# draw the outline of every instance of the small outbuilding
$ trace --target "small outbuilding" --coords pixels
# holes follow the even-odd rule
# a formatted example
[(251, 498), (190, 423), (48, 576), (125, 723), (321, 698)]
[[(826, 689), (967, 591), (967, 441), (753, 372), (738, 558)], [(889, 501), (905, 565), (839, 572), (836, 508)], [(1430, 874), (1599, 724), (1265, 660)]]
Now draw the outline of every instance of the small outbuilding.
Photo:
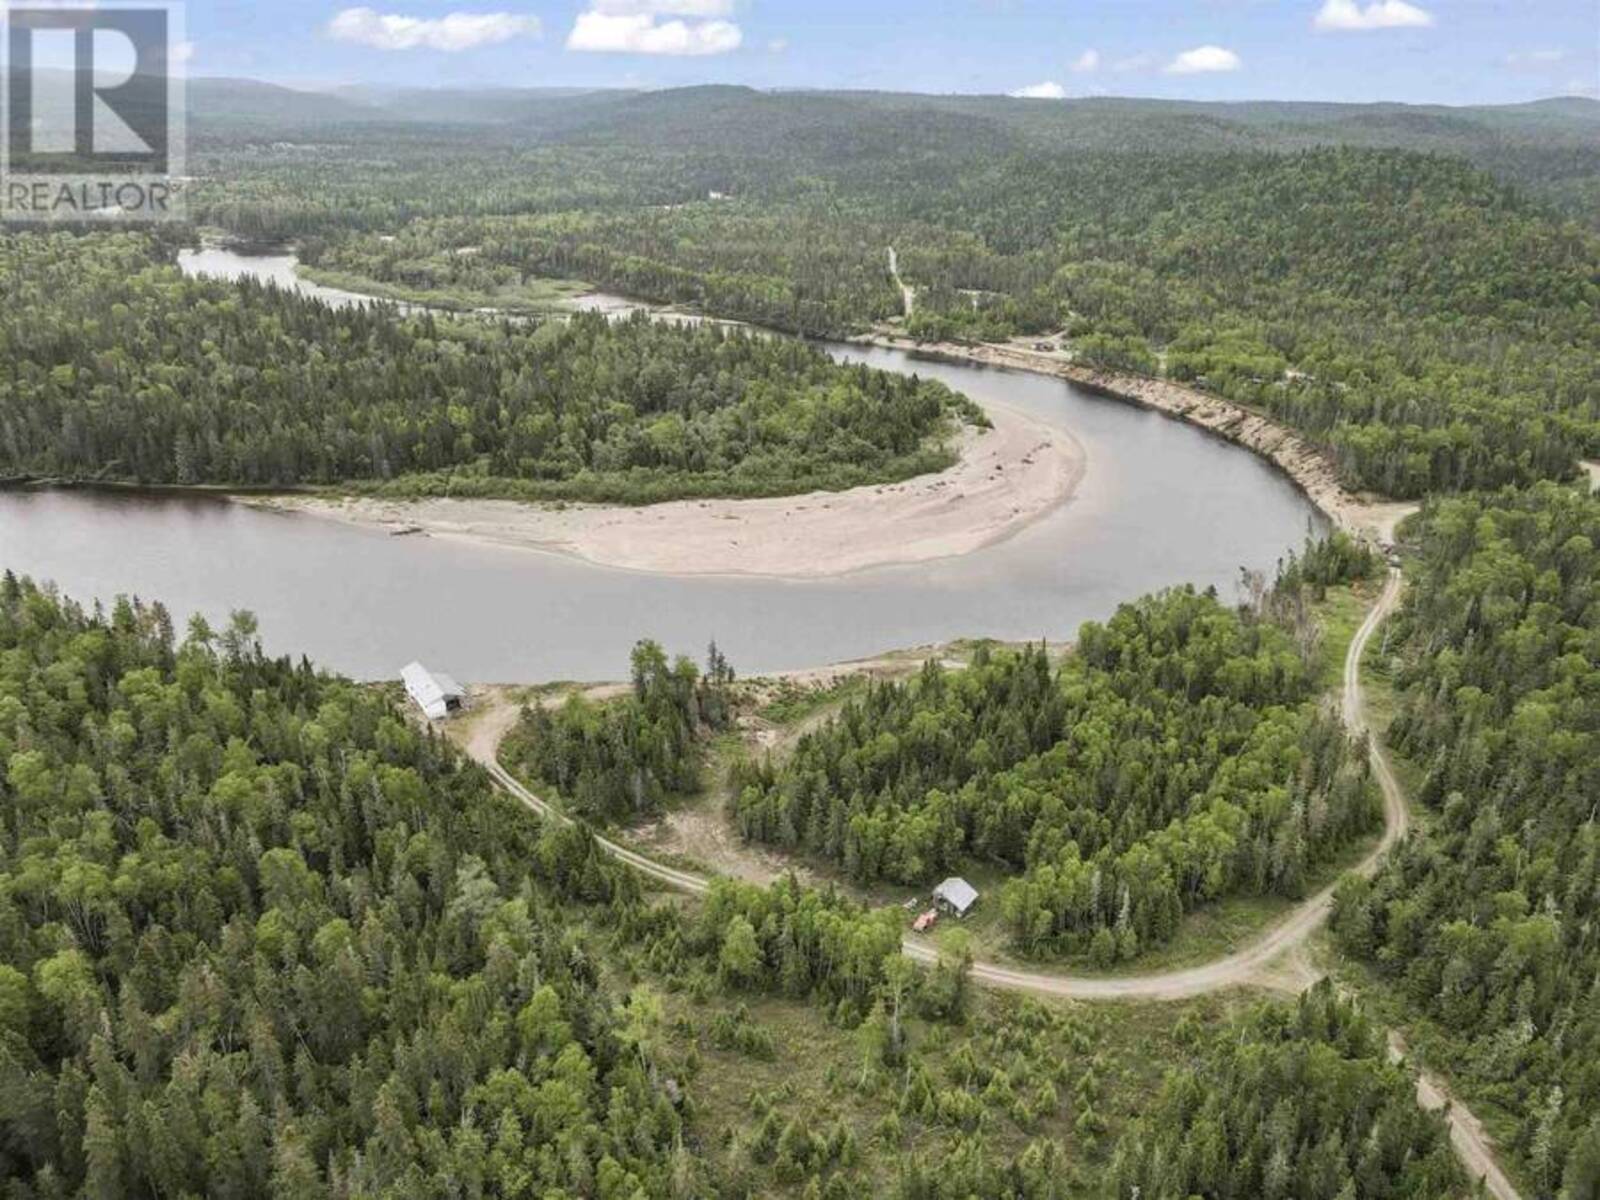
[(418, 662), (412, 662), (400, 672), (408, 695), (429, 719), (439, 719), (462, 709), (465, 703), (465, 689), (448, 675), (430, 671)]
[(944, 905), (957, 917), (964, 917), (978, 899), (978, 892), (966, 881), (959, 877), (949, 877), (932, 890), (934, 899)]

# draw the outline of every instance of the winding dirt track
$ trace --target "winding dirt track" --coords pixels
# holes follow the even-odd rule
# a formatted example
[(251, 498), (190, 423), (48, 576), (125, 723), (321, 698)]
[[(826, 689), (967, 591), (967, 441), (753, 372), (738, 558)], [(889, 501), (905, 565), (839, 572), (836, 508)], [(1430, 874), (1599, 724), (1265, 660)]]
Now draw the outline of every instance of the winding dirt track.
[[(1325, 920), (1331, 908), (1334, 885), (1329, 885), (1302, 903), (1249, 946), (1226, 957), (1193, 968), (1143, 975), (1096, 977), (1018, 970), (986, 962), (973, 963), (972, 978), (987, 985), (1057, 997), (1092, 1000), (1128, 999), (1177, 1000), (1251, 983), (1268, 962), (1301, 945)], [(1343, 703), (1345, 722), (1358, 735), (1366, 729), (1360, 678), (1360, 661), (1368, 641), (1399, 599), (1401, 579), (1399, 570), (1392, 570), (1385, 586), (1351, 643), (1344, 665)], [(507, 709), (483, 720), (466, 743), (467, 752), (485, 767), (503, 789), (540, 815), (563, 821), (571, 820), (512, 777), (498, 762), (498, 744), (516, 713)], [(1369, 741), (1373, 769), (1384, 799), (1385, 833), (1370, 853), (1352, 870), (1366, 877), (1374, 873), (1383, 856), (1409, 827), (1404, 796), (1377, 741)], [(705, 876), (667, 866), (597, 834), (600, 848), (649, 877), (674, 888), (698, 894), (707, 891), (711, 881)], [(907, 936), (903, 951), (918, 962), (935, 962), (938, 952), (927, 941)]]
[[(1050, 996), (1087, 1000), (1177, 1000), (1261, 981), (1268, 963), (1301, 948), (1329, 916), (1335, 884), (1312, 896), (1243, 950), (1199, 967), (1155, 974), (1097, 978), (1015, 970), (984, 962), (973, 963), (972, 979), (989, 986)], [(1495, 1161), (1492, 1145), (1475, 1115), (1451, 1098), (1442, 1080), (1419, 1069), (1416, 1086), (1418, 1105), (1431, 1111), (1443, 1110), (1455, 1151), (1472, 1178), (1482, 1180), (1488, 1194), (1498, 1200), (1522, 1200), (1519, 1193)], [(1354, 735), (1369, 734), (1360, 675), (1361, 661), (1371, 638), (1399, 601), (1402, 579), (1399, 569), (1391, 569), (1385, 586), (1349, 645), (1343, 669), (1342, 708), (1345, 722)], [(572, 821), (515, 779), (498, 761), (498, 745), (518, 713), (510, 706), (485, 715), (464, 742), (466, 751), (487, 770), (503, 790), (546, 819)], [(1379, 842), (1352, 872), (1371, 877), (1389, 849), (1407, 833), (1410, 821), (1405, 795), (1377, 738), (1367, 737), (1371, 765), (1383, 798), (1386, 828)], [(601, 850), (663, 884), (695, 895), (707, 892), (711, 882), (707, 877), (662, 864), (596, 833)], [(925, 941), (907, 937), (902, 948), (909, 958), (925, 963), (937, 960), (937, 951)], [(1398, 1033), (1389, 1033), (1389, 1055), (1397, 1062), (1405, 1057), (1405, 1044)]]

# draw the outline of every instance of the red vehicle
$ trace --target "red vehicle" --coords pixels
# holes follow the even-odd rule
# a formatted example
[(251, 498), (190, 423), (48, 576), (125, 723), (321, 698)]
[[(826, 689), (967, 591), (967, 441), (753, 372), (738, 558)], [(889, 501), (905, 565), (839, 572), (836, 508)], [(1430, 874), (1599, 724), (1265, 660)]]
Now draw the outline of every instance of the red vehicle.
[(921, 933), (931, 928), (937, 922), (939, 914), (936, 909), (930, 909), (921, 913), (914, 921), (912, 927), (914, 932)]

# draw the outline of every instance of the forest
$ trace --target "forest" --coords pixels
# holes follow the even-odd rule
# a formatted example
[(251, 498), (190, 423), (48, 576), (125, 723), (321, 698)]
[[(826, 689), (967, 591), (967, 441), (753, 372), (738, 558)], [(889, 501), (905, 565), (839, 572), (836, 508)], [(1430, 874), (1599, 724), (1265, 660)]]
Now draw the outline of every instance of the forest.
[[(989, 1000), (974, 993), (959, 946), (925, 969), (900, 956), (900, 919), (785, 880), (766, 888), (720, 881), (701, 904), (662, 903), (602, 856), (583, 826), (546, 825), (491, 789), (487, 775), (373, 689), (261, 651), (254, 619), (240, 612), (221, 630), (195, 618), (180, 638), (162, 605), (128, 600), (90, 611), (7, 572), (0, 582), (0, 1167), (10, 1197), (470, 1195), (608, 1198), (792, 1195), (905, 1198), (1112, 1196), (1120, 1179), (1172, 1177), (1143, 1129), (1125, 1122), (1144, 1100), (1122, 1092), (1125, 1068), (1102, 1056), (1122, 1036), (1091, 1009)], [(1374, 1059), (1369, 1026), (1327, 993), (1218, 1021), (1197, 1011), (1179, 1022), (1163, 1105), (1236, 1155), (1235, 1182), (1303, 1180), (1298, 1196), (1459, 1196), (1438, 1120), (1404, 1107), (1405, 1074)], [(723, 1125), (706, 1059), (803, 1069), (804, 1048), (775, 1040), (768, 1023), (781, 1015), (812, 1033), (812, 1053), (849, 1066), (825, 1075), (836, 1116), (807, 1122), (786, 1089), (756, 1090)], [(1262, 1087), (1222, 1108), (1191, 1109), (1195, 1081), (1244, 1074)], [(644, 690), (666, 686), (649, 651), (639, 654)], [(1198, 1155), (1182, 1164), (1197, 1182), (1214, 1161)], [(1295, 1108), (1269, 1103), (1293, 1079)]]
[(516, 725), (501, 744), (500, 759), (519, 775), (554, 789), (578, 815), (602, 823), (618, 822), (659, 810), (670, 797), (687, 795), (703, 785), (701, 763), (704, 740), (731, 725), (733, 669), (713, 642), (703, 676), (685, 656), (670, 663), (658, 643), (645, 639), (636, 645), (630, 657), (631, 691), (623, 698), (594, 703), (575, 690), (560, 707), (525, 706)]
[(706, 325), (696, 327), (582, 314), (541, 324), (394, 315), (376, 307), (335, 308), (260, 284), (184, 278), (146, 234), (0, 236), (0, 348), (0, 477), (279, 488), (307, 485), (353, 485), (397, 495), (448, 494), (642, 503), (683, 497), (778, 495), (910, 477), (954, 462), (950, 437), (962, 423), (985, 421), (977, 407), (938, 383), (839, 364), (803, 343)]
[(1333, 925), (1341, 948), (1367, 963), (1415, 1018), (1466, 1094), (1505, 1121), (1505, 1145), (1526, 1167), (1539, 1195), (1586, 1199), (1600, 1193), (1600, 830), (1596, 824), (1600, 785), (1600, 498), (1550, 484), (1531, 489), (1433, 501), (1407, 532), (1410, 588), (1394, 631), (1393, 672), (1402, 700), (1388, 735), (1394, 748), (1423, 772), (1418, 797), (1430, 813), (1429, 836), (1406, 841), (1372, 882), (1349, 880), (1337, 894)]
[[(1285, 421), (1327, 449), (1350, 484), (1400, 498), (1570, 476), (1573, 459), (1599, 454), (1600, 109), (1591, 102), (1432, 112), (1383, 106), (1191, 105), (1107, 101), (1037, 106), (999, 99), (767, 94), (736, 88), (689, 88), (648, 95), (454, 97), (449, 133), (414, 121), (395, 129), (396, 107), (345, 113), (339, 144), (273, 148), (229, 125), (204, 142), (219, 177), (195, 198), (203, 217), (249, 237), (298, 236), (305, 262), (348, 280), (481, 304), (546, 279), (582, 279), (608, 289), (813, 336), (891, 329), (927, 341), (1059, 336), (1077, 362), (1200, 386)], [(347, 171), (349, 151), (382, 136), (395, 170)], [(891, 245), (918, 300), (909, 321), (887, 266)]]
[(1185, 912), (1231, 894), (1301, 896), (1311, 873), (1380, 823), (1376, 793), (1338, 720), (1318, 710), (1310, 659), (1278, 623), (1228, 609), (1213, 597), (1183, 587), (1124, 606), (1107, 623), (1088, 622), (1059, 668), (1053, 670), (1044, 647), (979, 653), (969, 669), (950, 673), (931, 661), (912, 682), (878, 684), (801, 742), (784, 761), (753, 763), (739, 782), (732, 816), (745, 837), (828, 859), (857, 881), (931, 882), (972, 860), (994, 862), (1015, 876), (999, 899), (1014, 941), (1023, 953), (1086, 956), (1104, 967), (1171, 939)]

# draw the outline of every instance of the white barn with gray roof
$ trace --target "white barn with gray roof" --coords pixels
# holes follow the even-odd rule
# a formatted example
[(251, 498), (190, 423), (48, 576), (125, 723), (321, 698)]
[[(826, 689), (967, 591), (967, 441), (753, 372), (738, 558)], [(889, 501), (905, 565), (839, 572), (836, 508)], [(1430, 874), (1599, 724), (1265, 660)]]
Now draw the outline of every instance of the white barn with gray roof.
[(453, 678), (442, 673), (431, 672), (419, 662), (412, 662), (403, 669), (401, 674), (408, 696), (430, 719), (439, 719), (459, 710), (464, 706), (466, 691)]

